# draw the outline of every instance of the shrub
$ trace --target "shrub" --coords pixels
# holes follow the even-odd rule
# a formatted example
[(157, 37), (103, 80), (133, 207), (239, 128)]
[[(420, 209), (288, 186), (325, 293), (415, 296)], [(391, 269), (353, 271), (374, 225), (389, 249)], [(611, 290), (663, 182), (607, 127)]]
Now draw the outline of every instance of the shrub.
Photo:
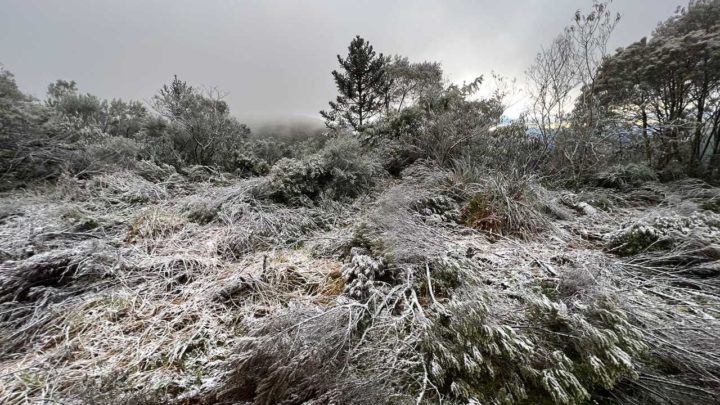
[(228, 159), (223, 164), (225, 170), (229, 171), (241, 176), (257, 176), (269, 174), (270, 167), (266, 161), (252, 154), (236, 149), (232, 153)]
[(190, 221), (203, 225), (212, 222), (218, 215), (220, 206), (216, 205), (209, 201), (194, 201), (184, 206), (183, 212)]
[(381, 171), (378, 164), (373, 157), (363, 151), (358, 141), (348, 137), (341, 137), (328, 142), (325, 148), (315, 154), (303, 159), (284, 158), (277, 162), (270, 172), (271, 179), (270, 183), (271, 197), (277, 201), (287, 203), (306, 203), (310, 200), (314, 200), (322, 195), (334, 199), (350, 198), (355, 197), (373, 185)]
[(427, 218), (431, 221), (444, 222), (456, 222), (459, 218), (458, 203), (453, 199), (444, 195), (437, 195), (419, 199), (410, 206), (421, 215)]
[(320, 134), (303, 132), (301, 127), (299, 131), (294, 128), (284, 128), (278, 131), (274, 131), (268, 127), (262, 127), (256, 132), (252, 132), (245, 146), (246, 153), (250, 154), (260, 160), (271, 166), (283, 158), (295, 158), (300, 159), (310, 155), (323, 148), (328, 138)]
[(701, 248), (710, 245), (720, 237), (720, 222), (715, 215), (709, 212), (695, 213), (686, 217), (676, 215), (668, 216), (660, 216), (642, 220), (625, 226), (619, 231), (609, 235), (608, 249), (621, 256), (629, 256), (646, 252), (665, 251), (689, 244), (695, 249)]
[(98, 228), (100, 225), (97, 218), (96, 218), (87, 212), (78, 207), (72, 207), (65, 210), (61, 216), (61, 218), (69, 224), (75, 232), (86, 232)]
[(220, 166), (228, 158), (227, 153), (242, 145), (250, 132), (248, 128), (231, 116), (228, 104), (222, 100), (222, 96), (219, 91), (211, 89), (202, 91), (191, 86), (175, 77), (170, 85), (164, 85), (153, 99), (153, 108), (169, 122), (162, 131), (172, 140), (174, 148), (186, 162), (198, 165), (215, 165)]
[(68, 144), (41, 134), (30, 133), (26, 134), (0, 135), (0, 164), (3, 168), (0, 178), (0, 190), (8, 190), (24, 186), (29, 182), (35, 181), (56, 180), (66, 171), (79, 172), (77, 168), (84, 169), (89, 164), (86, 157), (81, 152), (76, 145)]
[(574, 302), (568, 305), (560, 301), (553, 301), (543, 295), (527, 297), (528, 307), (511, 315), (523, 318), (528, 326), (516, 328), (494, 318), (493, 306), (499, 304), (472, 291), (465, 291), (465, 294), (457, 295), (435, 317), (421, 345), (421, 349), (426, 355), (429, 378), (442, 396), (454, 403), (540, 403), (575, 404), (587, 402), (598, 388), (610, 389), (624, 378), (637, 376), (633, 361), (645, 348), (640, 334), (628, 321), (626, 315), (610, 298), (598, 294), (590, 298), (590, 302)]
[(345, 293), (349, 296), (358, 299), (364, 298), (375, 288), (374, 283), (378, 280), (391, 277), (383, 258), (377, 259), (371, 256), (370, 252), (366, 249), (354, 247), (350, 251), (351, 258), (350, 262), (344, 265), (342, 269), (342, 275), (345, 286)]
[(224, 183), (226, 180), (223, 173), (211, 166), (195, 165), (194, 165), (181, 169), (181, 173), (185, 175), (190, 181), (197, 182), (203, 182)]
[(720, 197), (713, 197), (706, 200), (706, 201), (701, 204), (701, 208), (705, 210), (711, 211), (716, 213), (720, 213)]
[(174, 175), (177, 176), (177, 173), (174, 167), (170, 165), (162, 163), (158, 164), (150, 160), (140, 160), (134, 164), (133, 171), (146, 180), (154, 182), (159, 182), (166, 181)]
[(144, 145), (132, 139), (115, 136), (104, 136), (99, 139), (89, 144), (85, 147), (85, 153), (90, 164), (86, 170), (95, 171), (107, 171), (111, 168), (125, 169), (133, 167), (140, 158), (145, 157)]
[(325, 146), (318, 154), (325, 169), (330, 175), (326, 189), (332, 198), (337, 199), (344, 197), (355, 197), (372, 186), (381, 173), (381, 169), (375, 156), (368, 152), (364, 151), (357, 139), (350, 137), (341, 137), (327, 142)]
[(612, 238), (608, 246), (611, 251), (621, 256), (629, 256), (644, 252), (667, 250), (672, 247), (671, 241), (662, 237), (662, 231), (652, 226), (647, 226), (640, 224), (635, 224)]
[(384, 169), (393, 176), (400, 177), (401, 172), (408, 167), (421, 158), (422, 154), (417, 148), (410, 144), (394, 140), (389, 140), (378, 147), (378, 153)]
[(637, 186), (645, 182), (658, 180), (657, 174), (649, 167), (643, 164), (638, 164), (632, 163), (625, 165), (619, 165), (613, 166), (606, 170), (595, 174), (593, 180), (594, 184), (601, 187), (621, 189), (630, 186)]
[(271, 180), (270, 184), (271, 196), (274, 200), (281, 202), (287, 202), (300, 201), (317, 198), (322, 188), (321, 185), (325, 183), (328, 175), (321, 161), (315, 156), (302, 160), (287, 158), (283, 158), (274, 165), (270, 173)]
[(178, 169), (186, 165), (179, 151), (175, 149), (172, 141), (168, 135), (168, 122), (160, 117), (149, 117), (144, 123), (142, 130), (134, 138), (141, 140), (146, 146), (147, 152), (152, 160), (161, 164), (168, 164)]
[(658, 176), (659, 180), (666, 182), (678, 180), (682, 179), (687, 177), (687, 170), (682, 163), (676, 161), (672, 161), (666, 165), (659, 171)]

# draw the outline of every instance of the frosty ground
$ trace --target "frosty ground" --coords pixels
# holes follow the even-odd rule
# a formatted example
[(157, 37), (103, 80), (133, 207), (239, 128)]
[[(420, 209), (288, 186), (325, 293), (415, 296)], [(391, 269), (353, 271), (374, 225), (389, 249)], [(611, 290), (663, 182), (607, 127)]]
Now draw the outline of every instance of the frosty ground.
[(549, 191), (534, 181), (491, 176), (471, 178), (419, 162), (347, 205), (329, 199), (298, 206), (275, 203), (266, 197), (267, 177), (240, 179), (205, 170), (182, 174), (152, 165), (144, 171), (101, 174), (81, 180), (67, 177), (56, 183), (3, 193), (0, 205), (0, 403), (42, 403), (432, 403), (445, 401), (581, 403), (590, 399), (634, 403), (714, 403), (720, 390), (719, 305), (720, 245), (720, 189), (692, 179), (668, 183), (646, 182), (636, 187)]

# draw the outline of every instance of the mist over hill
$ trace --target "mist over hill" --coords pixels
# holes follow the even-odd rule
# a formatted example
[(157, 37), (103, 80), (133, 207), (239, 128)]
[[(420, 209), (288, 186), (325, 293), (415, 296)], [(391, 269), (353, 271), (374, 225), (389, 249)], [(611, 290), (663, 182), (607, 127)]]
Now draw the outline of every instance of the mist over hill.
[(251, 130), (251, 136), (260, 138), (267, 137), (272, 137), (282, 139), (305, 139), (315, 136), (320, 136), (326, 129), (324, 123), (321, 119), (314, 117), (294, 115), (258, 114), (250, 116), (240, 116), (240, 118)]

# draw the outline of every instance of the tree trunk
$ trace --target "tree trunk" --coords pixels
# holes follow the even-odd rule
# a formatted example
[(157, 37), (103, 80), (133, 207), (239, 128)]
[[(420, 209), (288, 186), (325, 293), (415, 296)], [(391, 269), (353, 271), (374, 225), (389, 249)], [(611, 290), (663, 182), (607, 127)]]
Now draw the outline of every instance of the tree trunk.
[(647, 113), (644, 107), (642, 107), (641, 118), (642, 116), (642, 132), (645, 150), (646, 157), (648, 164), (652, 166), (652, 150), (648, 133), (648, 118)]

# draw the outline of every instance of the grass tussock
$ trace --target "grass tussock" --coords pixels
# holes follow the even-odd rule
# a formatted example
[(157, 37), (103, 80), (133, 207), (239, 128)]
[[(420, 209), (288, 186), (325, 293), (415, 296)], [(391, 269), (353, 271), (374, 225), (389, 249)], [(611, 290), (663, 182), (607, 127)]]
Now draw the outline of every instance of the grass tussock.
[(533, 183), (531, 179), (524, 178), (518, 179), (509, 178), (502, 175), (496, 175), (487, 177), (473, 187), (471, 197), (462, 210), (461, 215), (461, 220), (465, 225), (493, 233), (504, 235), (511, 235), (526, 238), (545, 230), (550, 226), (550, 222), (544, 213), (546, 205), (542, 201), (543, 196), (539, 190), (540, 186)]

